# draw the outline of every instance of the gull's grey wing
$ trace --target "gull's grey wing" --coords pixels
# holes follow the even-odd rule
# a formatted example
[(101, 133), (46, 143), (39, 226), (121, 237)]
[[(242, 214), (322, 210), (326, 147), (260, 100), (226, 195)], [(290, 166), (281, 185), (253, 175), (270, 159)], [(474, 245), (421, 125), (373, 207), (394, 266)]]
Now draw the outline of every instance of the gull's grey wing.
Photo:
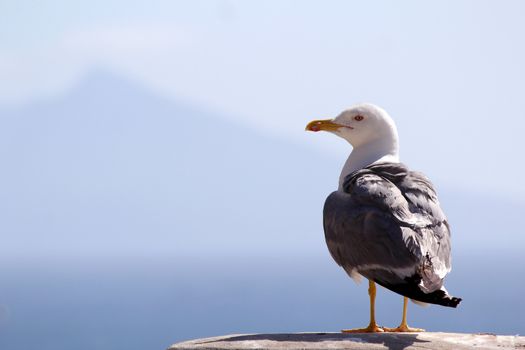
[(350, 193), (339, 191), (333, 192), (326, 200), (324, 210), (324, 222), (325, 236), (329, 250), (335, 261), (347, 271), (356, 269), (360, 271), (372, 266), (381, 266), (386, 269), (397, 268), (409, 268), (415, 266), (419, 258), (409, 250), (403, 240), (403, 233), (399, 223), (400, 219), (409, 215), (407, 207), (402, 205), (404, 200), (399, 190), (391, 182), (373, 174), (364, 174), (357, 179)]
[(327, 245), (334, 260), (352, 276), (358, 273), (396, 292), (416, 300), (450, 306), (455, 306), (459, 301), (448, 296), (442, 285), (444, 276), (450, 269), (449, 253), (450, 255), (449, 230), (430, 182), (419, 174), (407, 172), (404, 166), (393, 167), (393, 169), (366, 168), (351, 175), (344, 184), (343, 191), (335, 191), (327, 198), (324, 209), (324, 226)]
[(443, 278), (451, 271), (451, 256), (450, 229), (445, 215), (442, 210), (435, 190), (429, 179), (422, 173), (410, 171), (397, 185), (407, 200), (410, 212), (415, 216), (422, 218), (430, 224), (414, 228), (413, 237), (410, 241), (412, 250), (418, 252), (421, 256), (425, 257), (426, 263), (429, 267), (422, 270), (423, 276), (422, 288), (427, 291), (431, 291), (443, 283)]

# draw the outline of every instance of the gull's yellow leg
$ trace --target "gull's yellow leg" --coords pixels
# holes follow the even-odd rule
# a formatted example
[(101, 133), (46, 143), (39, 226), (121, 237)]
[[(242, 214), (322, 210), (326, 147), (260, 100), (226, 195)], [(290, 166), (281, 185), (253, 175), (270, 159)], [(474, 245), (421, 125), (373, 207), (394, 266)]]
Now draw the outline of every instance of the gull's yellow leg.
[(383, 332), (383, 329), (376, 324), (375, 319), (375, 305), (376, 289), (375, 282), (369, 280), (369, 287), (368, 291), (370, 299), (370, 323), (366, 328), (342, 330), (343, 333), (366, 333), (379, 332)]
[(396, 328), (391, 328), (383, 327), (384, 331), (389, 332), (422, 332), (426, 331), (424, 329), (416, 328), (412, 328), (408, 326), (407, 321), (407, 310), (408, 298), (404, 296), (403, 310), (402, 321), (400, 325)]

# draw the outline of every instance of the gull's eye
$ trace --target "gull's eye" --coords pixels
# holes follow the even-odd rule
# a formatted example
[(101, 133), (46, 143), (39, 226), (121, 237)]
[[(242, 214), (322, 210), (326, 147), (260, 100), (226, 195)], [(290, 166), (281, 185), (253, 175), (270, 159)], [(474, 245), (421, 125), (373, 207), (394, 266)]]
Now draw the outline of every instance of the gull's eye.
[(359, 121), (361, 121), (365, 118), (363, 117), (364, 116), (358, 115), (354, 117), (354, 120)]

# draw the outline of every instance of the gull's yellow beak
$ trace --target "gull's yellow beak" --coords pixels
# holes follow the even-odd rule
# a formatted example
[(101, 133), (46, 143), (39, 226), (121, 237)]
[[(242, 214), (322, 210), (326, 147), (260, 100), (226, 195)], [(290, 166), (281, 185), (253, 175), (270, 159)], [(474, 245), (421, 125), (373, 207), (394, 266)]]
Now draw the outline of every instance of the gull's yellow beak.
[(336, 123), (335, 123), (330, 119), (326, 119), (328, 120), (315, 120), (308, 123), (305, 129), (307, 131), (311, 131), (315, 132), (322, 131), (334, 131), (343, 126)]

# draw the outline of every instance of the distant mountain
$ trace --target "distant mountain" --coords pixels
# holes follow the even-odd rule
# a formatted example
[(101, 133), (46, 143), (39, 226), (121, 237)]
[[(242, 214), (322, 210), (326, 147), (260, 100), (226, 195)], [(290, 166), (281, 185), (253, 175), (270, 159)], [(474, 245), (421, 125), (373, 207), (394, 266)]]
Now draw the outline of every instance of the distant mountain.
[[(63, 97), (9, 111), (0, 111), (0, 229), (2, 237), (1, 255), (25, 256), (84, 255), (90, 256), (165, 255), (181, 256), (228, 255), (256, 256), (326, 254), (321, 222), (322, 205), (326, 196), (335, 186), (342, 161), (329, 158), (314, 151), (233, 123), (227, 119), (181, 102), (160, 98), (137, 84), (110, 73), (100, 71), (89, 76)], [(524, 208), (504, 200), (441, 189), (441, 198), (454, 228), (454, 249), (460, 252), (492, 248), (518, 250), (511, 242), (522, 242), (519, 221)]]
[[(99, 72), (88, 77), (65, 96), (59, 99), (22, 108), (0, 117), (1, 179), (2, 214), (1, 227), (8, 237), (1, 247), (15, 254), (192, 254), (273, 254), (291, 250), (297, 255), (310, 244), (322, 244), (320, 212), (324, 195), (334, 182), (333, 174), (311, 173), (318, 168), (330, 167), (330, 160), (235, 124), (182, 103), (157, 97), (133, 83), (114, 75)], [(318, 164), (312, 165), (311, 156)]]

